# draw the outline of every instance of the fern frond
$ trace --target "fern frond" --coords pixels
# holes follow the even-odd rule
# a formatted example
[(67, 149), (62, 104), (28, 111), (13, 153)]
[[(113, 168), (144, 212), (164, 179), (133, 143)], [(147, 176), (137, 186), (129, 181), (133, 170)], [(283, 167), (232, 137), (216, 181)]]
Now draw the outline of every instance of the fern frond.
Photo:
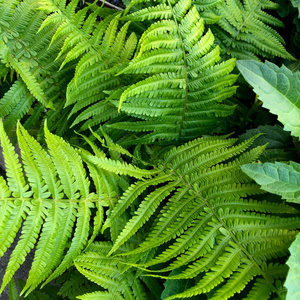
[(136, 212), (136, 216), (133, 217), (126, 225), (126, 226), (118, 237), (116, 241), (109, 254), (113, 253), (117, 249), (124, 243), (134, 234), (141, 228), (144, 223), (148, 221), (151, 216), (159, 205), (162, 200), (164, 199), (174, 191), (177, 185), (177, 182), (171, 183), (160, 188), (148, 195), (138, 208)]
[[(9, 25), (4, 22), (0, 25), (1, 29), (0, 40), (6, 45), (2, 48), (2, 60), (5, 60), (10, 66), (11, 70), (15, 70), (19, 77), (12, 85), (10, 90), (6, 92), (0, 102), (3, 109), (0, 114), (0, 117), (5, 119), (4, 123), (7, 130), (11, 130), (16, 124), (18, 120), (27, 114), (32, 104), (37, 100), (45, 107), (58, 108), (56, 103), (60, 98), (64, 99), (65, 85), (70, 79), (72, 72), (70, 66), (62, 72), (58, 71), (61, 61), (54, 62), (53, 58), (59, 50), (65, 37), (64, 36), (59, 39), (49, 48), (48, 47), (52, 36), (55, 31), (55, 27), (51, 26), (37, 34), (37, 32), (46, 15), (41, 11), (36, 11), (39, 6), (39, 1), (26, 0), (19, 3), (5, 17)], [(0, 9), (5, 15), (7, 12), (7, 4), (1, 4)]]
[[(217, 43), (221, 46), (223, 52), (232, 57), (240, 59), (253, 59), (257, 60), (261, 57), (270, 58), (276, 56), (289, 59), (295, 59), (286, 50), (284, 46), (285, 43), (283, 39), (271, 26), (275, 26), (284, 27), (283, 23), (278, 19), (270, 15), (266, 10), (273, 10), (278, 8), (278, 4), (273, 1), (265, 0), (266, 1), (232, 0), (220, 1), (215, 5), (205, 8), (205, 13), (209, 13), (214, 15), (221, 16), (217, 22), (210, 27), (212, 31), (217, 39)], [(194, 3), (198, 9), (203, 10), (203, 6), (195, 0)]]
[[(29, 293), (47, 278), (51, 280), (63, 272), (73, 263), (73, 259), (78, 255), (86, 244), (88, 239), (91, 219), (91, 209), (95, 210), (94, 224), (92, 238), (95, 238), (101, 228), (103, 216), (103, 206), (107, 206), (106, 197), (116, 197), (116, 193), (110, 192), (110, 194), (97, 183), (98, 179), (94, 172), (89, 180), (82, 160), (78, 152), (62, 139), (52, 134), (45, 128), (46, 139), (48, 150), (44, 150), (38, 142), (30, 136), (24, 128), (18, 123), (17, 136), (20, 149), (20, 160), (6, 134), (1, 121), (0, 128), (0, 140), (6, 167), (7, 184), (2, 177), (0, 181), (1, 202), (1, 216), (0, 220), (1, 244), (0, 252), (2, 256), (13, 241), (18, 230), (21, 229), (21, 236), (11, 255), (2, 283), (1, 290), (8, 284), (16, 271), (24, 261), (27, 254), (36, 246), (35, 254), (27, 282), (22, 293)], [(94, 183), (95, 179), (96, 192), (91, 191), (90, 183)], [(114, 185), (109, 188), (114, 190)]]
[[(127, 33), (130, 22), (128, 22), (118, 30), (120, 14), (117, 14), (106, 17), (104, 21), (98, 23), (97, 19), (101, 14), (101, 8), (96, 8), (90, 14), (89, 11), (95, 6), (91, 5), (75, 12), (69, 7), (77, 1), (73, 1), (64, 8), (59, 9), (56, 5), (52, 12), (43, 23), (40, 30), (54, 24), (58, 25), (57, 29), (52, 38), (53, 43), (61, 36), (67, 35), (58, 58), (65, 53), (65, 58), (60, 67), (61, 69), (67, 64), (74, 60), (78, 61), (75, 72), (75, 76), (68, 85), (66, 97), (67, 99), (65, 106), (72, 106), (72, 110), (69, 114), (69, 118), (76, 114), (78, 114), (73, 125), (83, 121), (89, 122), (85, 127), (86, 129), (91, 123), (89, 117), (100, 118), (96, 124), (106, 121), (118, 114), (114, 106), (105, 103), (111, 112), (106, 114), (106, 118), (103, 116), (102, 111), (96, 110), (89, 105), (94, 104), (98, 108), (107, 96), (105, 91), (112, 90), (122, 87), (120, 79), (115, 75), (126, 66), (134, 51), (137, 41), (136, 35), (132, 32), (127, 38)], [(45, 1), (50, 5), (52, 1)], [(46, 6), (42, 9), (48, 10)]]
[[(267, 284), (275, 280), (284, 278), (281, 264), (277, 265), (270, 272), (263, 267), (275, 258), (286, 256), (288, 247), (296, 235), (299, 222), (296, 211), (287, 205), (269, 201), (261, 194), (257, 200), (255, 196), (263, 193), (258, 186), (245, 177), (240, 167), (244, 162), (256, 160), (265, 148), (261, 146), (248, 150), (256, 137), (249, 139), (243, 143), (235, 145), (236, 140), (217, 137), (208, 137), (198, 139), (178, 147), (167, 150), (155, 160), (157, 164), (162, 166), (163, 173), (136, 183), (129, 188), (110, 213), (103, 229), (110, 227), (115, 218), (121, 216), (132, 205), (139, 205), (135, 212), (124, 225), (108, 255), (118, 250), (118, 256), (109, 256), (111, 258), (123, 256), (131, 260), (128, 264), (152, 273), (148, 276), (161, 277), (169, 280), (194, 278), (197, 284), (181, 293), (170, 296), (166, 299), (185, 298), (208, 293), (214, 299), (227, 299), (245, 289), (251, 291), (256, 289), (251, 279), (260, 278)], [(136, 248), (130, 251), (122, 251), (119, 246), (128, 244), (127, 240), (144, 229), (147, 234), (138, 244)], [(142, 262), (140, 258), (156, 249), (155, 255)], [(178, 269), (178, 274), (163, 276), (159, 274)], [(273, 282), (269, 290), (275, 293), (281, 293)], [(278, 213), (279, 206), (283, 206), (286, 211), (291, 210), (289, 214)], [(139, 197), (146, 188), (149, 192), (145, 198)], [(154, 214), (151, 224), (147, 220)], [(267, 214), (268, 210), (275, 212), (271, 215)], [(277, 270), (281, 275), (277, 276)]]
[(200, 17), (196, 7), (192, 5), (191, 1), (178, 1), (174, 3), (167, 1), (161, 4), (157, 4), (125, 16), (125, 20), (146, 20), (163, 19), (151, 24), (144, 32), (140, 38), (136, 55), (126, 68), (118, 74), (144, 74), (146, 78), (137, 82), (126, 89), (120, 97), (119, 110), (130, 116), (140, 119), (136, 122), (118, 123), (108, 125), (112, 128), (122, 129), (139, 132), (143, 131), (150, 132), (142, 137), (135, 142), (150, 143), (157, 140), (168, 142), (174, 140), (181, 142), (195, 138), (205, 133), (217, 131), (223, 117), (230, 115), (235, 107), (221, 104), (223, 100), (233, 95), (236, 88), (232, 86), (236, 79), (236, 75), (229, 75), (234, 67), (234, 59), (218, 64), (220, 48), (214, 46), (214, 37), (209, 29), (204, 35), (204, 22)]

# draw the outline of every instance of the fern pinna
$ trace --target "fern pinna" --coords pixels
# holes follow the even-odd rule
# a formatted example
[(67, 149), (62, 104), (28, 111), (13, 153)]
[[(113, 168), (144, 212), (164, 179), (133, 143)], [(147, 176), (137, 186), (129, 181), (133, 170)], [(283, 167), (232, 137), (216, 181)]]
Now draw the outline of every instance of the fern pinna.
[[(292, 207), (274, 200), (264, 199), (263, 191), (241, 171), (240, 166), (253, 161), (262, 153), (264, 147), (260, 146), (247, 151), (255, 137), (235, 146), (236, 139), (227, 139), (223, 137), (204, 137), (167, 151), (155, 162), (160, 169), (155, 177), (140, 181), (130, 186), (111, 211), (102, 229), (107, 228), (132, 205), (138, 205), (133, 215), (124, 226), (111, 249), (109, 255), (117, 254), (116, 258), (122, 256), (127, 257), (127, 264), (140, 268), (145, 271), (143, 276), (156, 276), (169, 280), (194, 278), (195, 285), (180, 294), (172, 295), (166, 299), (186, 298), (201, 294), (207, 294), (209, 299), (228, 299), (245, 288), (248, 292), (244, 299), (256, 299), (260, 296), (267, 300), (274, 293), (280, 296), (281, 281), (286, 277), (287, 267), (278, 259), (286, 256), (288, 247), (295, 237), (299, 219), (296, 215), (297, 211)], [(136, 243), (132, 251), (122, 251), (121, 245), (129, 245), (128, 240), (142, 228), (146, 237)], [(145, 262), (137, 262), (154, 251), (156, 252)], [(165, 275), (178, 267), (181, 271), (174, 275)], [(147, 197), (141, 197), (146, 190)]]
[[(101, 227), (103, 218), (103, 206), (107, 206), (118, 194), (118, 177), (112, 175), (96, 166), (90, 165), (88, 175), (78, 152), (61, 138), (50, 133), (45, 125), (45, 134), (48, 150), (44, 150), (38, 142), (28, 134), (26, 130), (19, 124), (17, 130), (18, 143), (20, 150), (21, 165), (19, 158), (3, 129), (3, 124), (1, 121), (0, 134), (1, 145), (5, 162), (7, 180), (0, 178), (1, 206), (0, 234), (1, 240), (1, 257), (13, 241), (21, 227), (21, 235), (14, 250), (11, 255), (2, 283), (1, 290), (7, 285), (18, 268), (24, 261), (26, 256), (36, 244), (35, 255), (24, 291), (30, 292), (45, 280), (50, 281), (65, 271), (73, 263), (73, 259), (81, 252), (86, 245), (89, 237), (93, 240)], [(93, 230), (90, 235), (90, 222), (93, 221)], [(101, 157), (101, 150), (97, 150), (97, 158)], [(116, 183), (107, 185), (107, 181)]]
[(87, 299), (120, 300), (148, 299), (146, 290), (142, 283), (142, 279), (139, 276), (141, 272), (137, 269), (133, 269), (128, 266), (125, 261), (119, 258), (107, 257), (108, 254), (112, 246), (112, 242), (96, 242), (91, 245), (86, 252), (75, 259), (75, 265), (78, 271), (79, 271), (87, 278), (101, 286), (105, 291), (97, 291), (79, 296), (78, 298), (83, 300)]

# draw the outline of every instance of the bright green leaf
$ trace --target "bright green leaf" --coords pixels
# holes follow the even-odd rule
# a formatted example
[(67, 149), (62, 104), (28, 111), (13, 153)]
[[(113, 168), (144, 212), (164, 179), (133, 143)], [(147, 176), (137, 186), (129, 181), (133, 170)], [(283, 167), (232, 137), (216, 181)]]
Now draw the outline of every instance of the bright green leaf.
[(256, 94), (258, 94), (259, 98), (263, 103), (263, 107), (269, 109), (271, 113), (276, 114), (280, 122), (284, 124), (284, 129), (290, 131), (295, 136), (300, 137), (300, 72), (296, 72), (294, 73), (284, 66), (280, 68), (270, 62), (262, 63), (250, 60), (241, 60), (236, 63), (238, 68), (248, 83), (253, 87)]
[(241, 166), (242, 170), (249, 176), (254, 179), (257, 183), (261, 185), (262, 189), (267, 191), (281, 196), (285, 199), (290, 202), (300, 203), (300, 164), (294, 162), (290, 162), (289, 164), (278, 162), (273, 163), (255, 164), (248, 164)]

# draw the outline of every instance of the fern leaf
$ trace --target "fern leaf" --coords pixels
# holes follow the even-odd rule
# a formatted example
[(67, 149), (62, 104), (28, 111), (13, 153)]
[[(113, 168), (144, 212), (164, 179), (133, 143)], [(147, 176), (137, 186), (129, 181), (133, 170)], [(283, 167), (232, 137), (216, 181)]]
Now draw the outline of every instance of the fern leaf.
[(18, 135), (18, 144), (20, 148), (22, 154), (24, 165), (24, 169), (29, 182), (33, 192), (34, 197), (37, 198), (45, 198), (49, 197), (49, 193), (45, 193), (47, 186), (45, 186), (45, 181), (44, 183), (42, 175), (38, 167), (36, 162), (33, 158), (32, 154), (28, 145), (25, 139), (20, 132), (20, 126), (18, 126), (17, 137)]
[(84, 199), (85, 198), (89, 198), (89, 182), (86, 176), (86, 173), (83, 167), (83, 165), (80, 161), (80, 157), (78, 153), (68, 144), (62, 139), (50, 133), (46, 126), (45, 128), (45, 136), (48, 143), (49, 150), (54, 154), (54, 148), (58, 149), (64, 154), (65, 158), (71, 166), (75, 179), (76, 183), (76, 187)]
[[(101, 33), (95, 32), (93, 36), (88, 40), (75, 42), (71, 49), (67, 55), (67, 63), (72, 57), (75, 58), (81, 57), (79, 62), (76, 67), (75, 76), (68, 86), (67, 93), (67, 99), (66, 106), (74, 104), (69, 117), (80, 112), (73, 125), (86, 120), (92, 116), (100, 117), (99, 123), (109, 120), (112, 117), (117, 115), (117, 111), (113, 105), (109, 105), (108, 101), (103, 101), (107, 96), (105, 91), (121, 87), (119, 78), (115, 76), (130, 59), (136, 46), (137, 40), (136, 36), (132, 33), (127, 40), (127, 33), (130, 22), (128, 22), (118, 31), (118, 27), (120, 15), (117, 15), (113, 18), (106, 18), (101, 24)], [(103, 116), (103, 108), (107, 108), (111, 111), (105, 112), (106, 117)], [(100, 111), (96, 111), (95, 108), (100, 109)], [(88, 128), (87, 124), (84, 128)], [(86, 51), (83, 50), (86, 46)]]
[[(0, 138), (4, 159), (7, 165), (7, 184), (2, 177), (0, 181), (1, 206), (0, 228), (1, 244), (0, 251), (1, 257), (13, 241), (19, 229), (21, 229), (21, 236), (10, 258), (2, 283), (1, 290), (8, 284), (16, 271), (23, 262), (28, 253), (36, 246), (34, 257), (27, 282), (24, 287), (22, 293), (29, 293), (40, 284), (43, 280), (56, 277), (67, 269), (87, 244), (91, 220), (91, 209), (96, 208), (94, 221), (93, 232), (91, 238), (94, 239), (101, 227), (103, 218), (103, 205), (108, 205), (103, 200), (108, 196), (115, 197), (117, 193), (113, 190), (115, 186), (109, 186), (111, 191), (103, 190), (96, 182), (97, 177), (93, 174), (92, 178), (97, 186), (97, 191), (91, 191), (90, 182), (80, 155), (68, 144), (60, 138), (52, 134), (45, 128), (48, 150), (44, 150), (38, 142), (30, 136), (26, 130), (18, 123), (17, 136), (20, 147), (20, 159), (25, 168), (23, 173), (20, 161), (3, 128), (3, 123), (0, 123)], [(70, 173), (73, 177), (68, 180)]]
[(102, 231), (103, 231), (110, 226), (113, 221), (114, 220), (121, 216), (121, 214), (125, 212), (125, 211), (146, 188), (154, 184), (164, 183), (171, 177), (168, 175), (165, 176), (157, 177), (157, 178), (147, 181), (142, 181), (129, 187), (129, 188), (122, 196), (104, 223)]
[(87, 241), (89, 230), (90, 208), (89, 206), (93, 205), (82, 203), (80, 203), (80, 207), (78, 209), (77, 222), (75, 232), (69, 249), (67, 253), (64, 257), (61, 263), (51, 276), (49, 276), (44, 284), (48, 283), (58, 276), (62, 274), (65, 270), (71, 266), (75, 257), (80, 253)]
[[(47, 135), (47, 144), (48, 144), (52, 160), (59, 175), (60, 180), (62, 184), (66, 197), (71, 198), (69, 199), (74, 199), (78, 198), (79, 194), (80, 193), (75, 193), (77, 192), (77, 188), (75, 184), (75, 175), (71, 167), (68, 163), (68, 159), (66, 154), (62, 151), (62, 147), (58, 148), (57, 149), (57, 145), (51, 138), (52, 136), (50, 135), (48, 130)], [(46, 131), (46, 126), (45, 129)]]
[(3, 278), (2, 284), (0, 290), (3, 291), (4, 287), (9, 283), (13, 276), (13, 275), (19, 267), (25, 260), (26, 255), (28, 254), (33, 247), (38, 237), (39, 232), (45, 215), (45, 209), (44, 205), (40, 202), (30, 207), (30, 211), (23, 225), (20, 239), (16, 247), (12, 253), (9, 262), (7, 266), (7, 270)]
[(134, 12), (128, 16), (128, 15), (122, 18), (125, 20), (140, 21), (158, 19), (164, 19), (169, 18), (172, 16), (172, 12), (169, 6), (164, 3), (154, 6), (150, 7)]
[[(34, 98), (27, 89), (25, 83), (21, 81), (16, 81), (11, 87), (9, 91), (3, 96), (0, 102), (0, 117), (3, 118), (9, 115), (13, 115), (15, 120), (8, 122), (9, 121), (5, 120), (5, 126), (6, 130), (10, 131), (15, 125), (18, 119), (20, 119), (27, 112), (34, 101)], [(18, 113), (14, 113), (17, 107)], [(10, 122), (13, 124), (9, 127), (8, 125)], [(18, 104), (22, 102), (22, 105)]]
[(52, 204), (52, 207), (48, 208), (49, 212), (44, 222), (38, 245), (36, 249), (36, 254), (30, 270), (29, 272), (27, 281), (23, 289), (23, 291), (28, 289), (27, 294), (37, 287), (38, 283), (37, 278), (43, 278), (45, 272), (49, 267), (46, 263), (51, 264), (50, 258), (52, 250), (54, 247), (55, 239), (58, 233), (61, 228), (62, 222), (63, 208), (56, 204)]
[(141, 169), (132, 165), (128, 164), (125, 162), (116, 161), (105, 158), (96, 158), (98, 157), (84, 155), (84, 158), (89, 162), (96, 165), (103, 169), (116, 174), (121, 175), (128, 175), (137, 178), (148, 178), (155, 174), (156, 174), (160, 171), (153, 169), (155, 170), (149, 170)]
[[(106, 244), (101, 242), (92, 244), (90, 250), (79, 256), (75, 261), (75, 265), (78, 271), (92, 281), (93, 281), (103, 288), (108, 290), (108, 292), (99, 292), (100, 298), (101, 300), (101, 295), (105, 295), (109, 299), (110, 295), (114, 297), (111, 299), (122, 299), (143, 300), (147, 299), (146, 293), (140, 283), (140, 279), (136, 275), (133, 270), (127, 270), (125, 273), (121, 271), (125, 265), (121, 260), (105, 256), (111, 250), (111, 244)], [(88, 296), (95, 297), (99, 293), (95, 293), (81, 296), (82, 297)]]
[[(289, 59), (295, 59), (284, 49), (284, 39), (270, 26), (275, 26), (284, 27), (281, 21), (267, 13), (266, 10), (273, 10), (278, 8), (278, 4), (272, 1), (252, 1), (228, 0), (226, 1), (221, 1), (205, 8), (205, 13), (221, 17), (210, 27), (224, 53), (231, 56), (240, 59), (253, 59), (258, 60), (260, 56), (269, 58), (276, 56)], [(197, 1), (194, 2), (199, 9), (204, 9), (202, 5), (197, 6)]]
[[(12, 243), (21, 225), (23, 218), (25, 218), (25, 213), (28, 213), (28, 208), (24, 202), (19, 202), (12, 204), (8, 204), (6, 201), (1, 207), (2, 211), (1, 226), (1, 237), (0, 242), (1, 240), (0, 254), (2, 258), (3, 255)], [(12, 222), (8, 225), (9, 220)]]
[(26, 291), (26, 295), (28, 293), (39, 284), (45, 280), (49, 278), (49, 276), (53, 274), (53, 270), (59, 265), (65, 253), (68, 248), (68, 243), (74, 229), (74, 225), (76, 220), (77, 210), (77, 206), (75, 203), (71, 203), (68, 205), (64, 205), (64, 203), (60, 203), (56, 206), (62, 210), (62, 218), (59, 224), (57, 225), (59, 229), (55, 238), (55, 242), (52, 247), (51, 251), (50, 257), (49, 257), (47, 262), (42, 274), (40, 278), (38, 278), (29, 288), (28, 286), (29, 291)]
[(84, 300), (120, 300), (124, 300), (120, 293), (115, 293), (112, 295), (111, 293), (107, 292), (102, 292), (101, 291), (97, 292), (90, 293), (76, 297), (79, 299)]
[[(132, 117), (139, 118), (138, 122), (116, 123), (108, 126), (114, 128), (140, 132), (141, 131), (149, 131), (135, 142), (140, 143), (151, 143), (156, 140), (169, 142), (173, 140), (184, 141), (195, 138), (202, 134), (214, 131), (223, 117), (230, 115), (234, 108), (220, 103), (226, 98), (231, 96), (235, 93), (235, 89), (232, 85), (237, 77), (229, 74), (234, 67), (234, 61), (230, 60), (221, 64), (216, 64), (219, 60), (219, 48), (213, 48), (214, 38), (210, 30), (204, 35), (204, 24), (197, 11), (190, 1), (179, 1), (175, 3), (167, 2), (126, 15), (126, 19), (130, 20), (131, 14), (134, 19), (152, 20), (157, 18), (164, 18), (149, 26), (144, 32), (139, 41), (137, 54), (127, 67), (118, 74), (145, 74), (145, 79), (141, 80), (127, 88), (120, 97), (119, 110)], [(163, 9), (166, 13), (157, 13)]]
[(27, 86), (27, 87), (33, 96), (44, 105), (51, 108), (52, 104), (48, 102), (41, 87), (40, 86), (33, 75), (31, 73), (28, 66), (25, 63), (19, 62), (12, 58), (8, 47), (2, 44), (1, 49), (2, 49), (2, 53), (1, 53), (4, 58), (6, 63), (10, 65), (21, 77)]
[(18, 124), (18, 132), (19, 136), (25, 139), (30, 149), (28, 152), (31, 151), (32, 155), (36, 161), (38, 167), (41, 171), (42, 176), (50, 192), (53, 199), (59, 199), (63, 198), (62, 189), (60, 182), (55, 175), (56, 171), (55, 167), (49, 155), (34, 138), (32, 138), (24, 128)]
[(162, 200), (166, 197), (176, 188), (177, 182), (175, 182), (164, 186), (158, 189), (146, 197), (145, 201), (143, 201), (137, 210), (135, 216), (128, 222), (116, 241), (114, 245), (109, 253), (109, 255), (111, 254), (130, 238), (134, 234), (138, 231), (138, 230), (151, 216), (159, 205)]
[(64, 99), (65, 84), (69, 81), (73, 66), (69, 65), (67, 70), (62, 71), (58, 71), (61, 60), (55, 62), (53, 58), (58, 52), (66, 36), (63, 36), (54, 42), (52, 46), (48, 48), (52, 36), (55, 31), (55, 25), (50, 26), (45, 30), (38, 33), (38, 30), (45, 16), (44, 12), (38, 10), (41, 1), (26, 0), (19, 3), (10, 10), (10, 14), (7, 15), (6, 4), (0, 4), (0, 11), (4, 13), (4, 18), (9, 24), (8, 26), (5, 22), (0, 25), (1, 29), (1, 40), (5, 45), (2, 49), (3, 59), (7, 61), (19, 77), (12, 85), (10, 90), (5, 93), (1, 102), (4, 109), (1, 113), (2, 118), (6, 118), (4, 122), (6, 130), (11, 130), (16, 124), (18, 120), (27, 114), (32, 104), (37, 100), (45, 107), (57, 108), (57, 100)]
[[(138, 209), (124, 225), (109, 253), (110, 255), (118, 249), (118, 255), (111, 258), (122, 256), (129, 260), (129, 264), (150, 273), (147, 275), (171, 280), (196, 279), (195, 285), (178, 294), (172, 295), (166, 299), (186, 298), (204, 294), (215, 299), (227, 299), (246, 289), (252, 294), (256, 293), (256, 286), (253, 279), (261, 278), (270, 292), (280, 294), (281, 292), (276, 283), (268, 284), (271, 277), (273, 282), (284, 279), (286, 270), (282, 264), (268, 265), (274, 258), (285, 257), (289, 246), (297, 233), (299, 218), (293, 213), (286, 215), (280, 214), (270, 215), (264, 211), (279, 209), (276, 203), (264, 198), (262, 194), (257, 202), (255, 195), (262, 193), (259, 186), (253, 183), (243, 175), (241, 168), (242, 162), (255, 160), (265, 149), (261, 146), (248, 150), (255, 138), (251, 138), (241, 144), (234, 145), (236, 140), (216, 137), (206, 137), (167, 150), (154, 159), (161, 166), (166, 179), (157, 185), (153, 180), (161, 178), (161, 173), (132, 185), (112, 211), (104, 228), (111, 226), (113, 218), (130, 209), (131, 205), (138, 205)], [(129, 238), (140, 233), (148, 232), (132, 251), (124, 251), (119, 246), (129, 244)], [(146, 223), (154, 207), (155, 198), (159, 198), (160, 205), (155, 213), (151, 224)], [(175, 269), (181, 270), (177, 275), (160, 275)], [(144, 198), (138, 197), (147, 188), (150, 192), (152, 185), (152, 191)], [(155, 255), (150, 255), (154, 249), (156, 249)], [(279, 204), (285, 206), (288, 211), (288, 204)], [(170, 187), (172, 192), (165, 193)]]
[(14, 197), (22, 197), (27, 198), (32, 193), (28, 191), (29, 186), (26, 184), (25, 179), (23, 175), (23, 171), (17, 155), (15, 152), (13, 147), (4, 131), (3, 124), (1, 120), (0, 125), (0, 137), (1, 145), (3, 153), (7, 175), (7, 179), (9, 187), (12, 192)]

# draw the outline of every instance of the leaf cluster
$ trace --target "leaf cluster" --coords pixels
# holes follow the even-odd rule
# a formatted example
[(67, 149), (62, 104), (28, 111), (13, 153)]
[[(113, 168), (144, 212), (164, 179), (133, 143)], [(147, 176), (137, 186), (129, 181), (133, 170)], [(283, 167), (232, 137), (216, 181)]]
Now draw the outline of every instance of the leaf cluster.
[[(2, 282), (0, 293), (9, 285), (9, 299), (110, 299), (114, 300), (207, 299), (295, 299), (299, 293), (295, 283), (299, 277), (300, 182), (299, 147), (300, 93), (299, 50), (300, 22), (297, 1), (272, 0), (208, 0), (126, 0), (117, 10), (98, 1), (60, 0), (2, 0), (0, 6), (0, 139), (2, 156), (0, 184), (0, 257), (9, 252), (14, 241), (16, 245), (10, 256)], [(29, 254), (33, 252), (33, 261), (26, 281), (14, 281), (15, 274)]]

